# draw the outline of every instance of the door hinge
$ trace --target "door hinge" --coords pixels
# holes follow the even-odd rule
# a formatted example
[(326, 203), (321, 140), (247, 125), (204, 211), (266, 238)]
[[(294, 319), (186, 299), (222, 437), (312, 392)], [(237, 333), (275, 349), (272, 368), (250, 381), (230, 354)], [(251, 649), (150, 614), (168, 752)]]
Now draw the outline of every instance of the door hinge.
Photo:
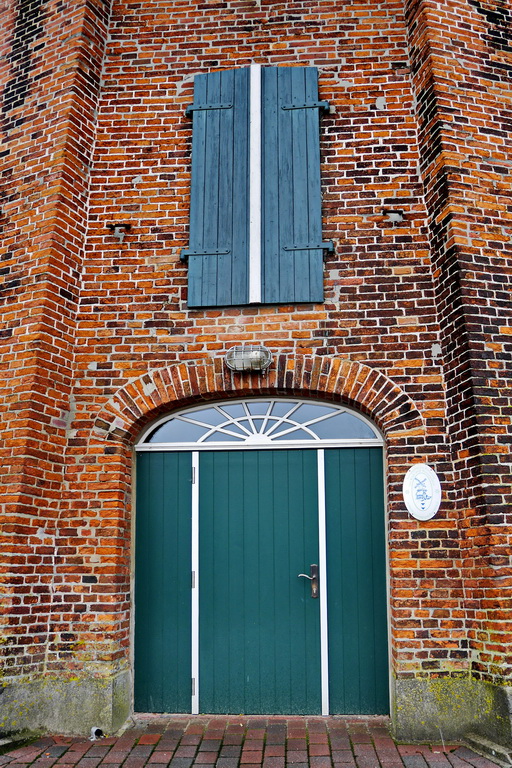
[(325, 241), (312, 244), (307, 243), (288, 246), (283, 246), (283, 251), (309, 250), (323, 250), (327, 251), (331, 253), (334, 252), (334, 245), (332, 241)]
[(305, 102), (282, 105), (283, 110), (309, 109), (313, 108), (317, 108), (325, 112), (329, 111), (330, 106), (328, 101), (318, 101), (316, 102)]
[(196, 468), (194, 467), (192, 467), (192, 476), (191, 480), (192, 484), (195, 484), (196, 480)]
[(224, 109), (231, 109), (234, 105), (231, 103), (214, 103), (201, 105), (197, 105), (193, 103), (187, 106), (185, 112), (186, 116), (190, 116), (196, 111), (202, 111)]
[(223, 255), (227, 255), (232, 252), (228, 249), (211, 249), (204, 251), (186, 249), (182, 249), (180, 255), (180, 260), (184, 262), (188, 261), (190, 256), (200, 256)]
[(195, 678), (191, 678), (191, 684), (192, 692), (192, 696), (195, 696), (196, 684)]
[(192, 571), (191, 574), (191, 588), (194, 589), (196, 585), (195, 571)]

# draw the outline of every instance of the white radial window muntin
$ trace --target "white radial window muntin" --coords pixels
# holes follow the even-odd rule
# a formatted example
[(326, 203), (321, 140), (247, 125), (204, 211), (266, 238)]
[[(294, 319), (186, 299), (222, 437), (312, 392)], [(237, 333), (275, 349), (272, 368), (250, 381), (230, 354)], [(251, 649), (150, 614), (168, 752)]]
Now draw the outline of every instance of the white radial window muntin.
[(382, 446), (384, 441), (375, 426), (363, 416), (347, 408), (329, 403), (321, 403), (309, 400), (262, 398), (255, 398), (206, 404), (171, 414), (146, 428), (137, 446), (137, 450), (166, 450), (201, 449), (210, 450), (214, 448), (225, 449), (238, 446), (246, 448), (271, 448), (308, 447), (351, 445)]

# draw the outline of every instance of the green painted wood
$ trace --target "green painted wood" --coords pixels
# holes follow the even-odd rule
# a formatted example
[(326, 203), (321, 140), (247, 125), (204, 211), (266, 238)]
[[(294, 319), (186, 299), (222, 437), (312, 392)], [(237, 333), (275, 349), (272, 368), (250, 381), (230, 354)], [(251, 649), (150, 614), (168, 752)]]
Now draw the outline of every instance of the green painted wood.
[[(194, 87), (191, 197), (190, 214), (188, 307), (197, 307), (245, 304), (248, 300), (248, 260), (249, 110), (249, 69), (236, 69), (195, 76)], [(214, 108), (222, 104), (233, 104), (232, 108), (224, 109)]]
[(345, 448), (325, 450), (328, 606), (330, 710), (332, 714), (387, 714), (389, 710), (386, 574), (386, 538), (384, 509), (382, 452), (380, 448)]
[(135, 616), (134, 701), (135, 711), (152, 712), (190, 712), (191, 698), (191, 453), (139, 453), (137, 460), (136, 530), (135, 567)]
[(295, 714), (319, 713), (321, 706), (319, 628), (319, 601), (311, 599), (309, 582), (296, 576), (301, 572), (309, 572), (309, 564), (318, 562), (316, 451), (224, 451), (200, 454), (200, 711), (212, 713), (272, 713)]
[(262, 294), (265, 303), (323, 302), (323, 251), (319, 248), (300, 248), (321, 242), (321, 206), (319, 128), (319, 110), (315, 108), (282, 109), (287, 106), (318, 103), (318, 75), (315, 67), (278, 67), (262, 69), (262, 123), (263, 127), (262, 180)]

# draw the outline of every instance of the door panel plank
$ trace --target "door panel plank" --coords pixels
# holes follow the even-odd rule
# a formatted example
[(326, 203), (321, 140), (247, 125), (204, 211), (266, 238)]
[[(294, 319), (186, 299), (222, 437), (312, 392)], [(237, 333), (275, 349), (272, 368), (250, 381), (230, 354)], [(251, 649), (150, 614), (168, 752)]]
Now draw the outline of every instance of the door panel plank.
[(139, 453), (137, 463), (135, 615), (134, 703), (135, 711), (152, 712), (190, 712), (191, 701), (191, 453)]
[(385, 528), (382, 465), (382, 452), (380, 448), (346, 448), (325, 450), (326, 484), (327, 567), (329, 620), (329, 664), (330, 714), (387, 714), (389, 710), (389, 698), (386, 597)]
[(318, 561), (316, 451), (224, 451), (200, 454), (200, 709), (205, 713), (273, 713), (295, 714), (320, 712), (319, 602), (310, 598), (309, 582), (297, 578), (298, 573), (308, 571), (310, 563)]

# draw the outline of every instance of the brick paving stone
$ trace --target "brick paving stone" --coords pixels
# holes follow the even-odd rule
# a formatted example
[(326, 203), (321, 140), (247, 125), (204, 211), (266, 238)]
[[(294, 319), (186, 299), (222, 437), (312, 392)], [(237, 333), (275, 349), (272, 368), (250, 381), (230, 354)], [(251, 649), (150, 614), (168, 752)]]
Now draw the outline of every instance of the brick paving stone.
[[(44, 750), (44, 756), (56, 757), (60, 757), (68, 751), (68, 746), (60, 745), (54, 745)], [(104, 748), (101, 755), (105, 754), (108, 748)]]
[(306, 750), (288, 750), (286, 754), (286, 759), (288, 763), (307, 763), (308, 759), (308, 755)]
[(355, 759), (353, 753), (350, 751), (345, 751), (343, 752), (339, 752), (333, 753), (332, 758), (333, 764), (335, 768), (339, 766), (355, 766)]
[(139, 745), (153, 745), (158, 743), (161, 737), (161, 734), (157, 734), (153, 733), (149, 734), (143, 734), (139, 739)]
[(265, 750), (265, 758), (275, 756), (284, 756), (286, 751), (284, 744), (275, 744), (267, 742)]
[(244, 744), (244, 748), (248, 750), (262, 750), (264, 745), (264, 738), (253, 739), (255, 738), (246, 738)]
[(310, 768), (331, 768), (331, 760), (330, 756), (311, 756), (309, 762)]
[(284, 768), (285, 762), (285, 756), (268, 756), (270, 757), (265, 756), (262, 764), (263, 768)]
[(454, 754), (447, 754), (447, 757), (452, 767), (453, 768), (469, 768), (469, 764), (465, 760), (458, 756)]
[(328, 743), (328, 734), (325, 732), (309, 732), (309, 740), (310, 744), (313, 743), (321, 744), (324, 743)]
[(28, 768), (26, 767), (30, 764), (26, 763), (16, 762), (10, 762), (12, 763), (8, 764), (14, 768)]
[(462, 759), (476, 768), (496, 768), (496, 764), (488, 759), (477, 754), (470, 749), (465, 747), (460, 747), (454, 752), (455, 757)]
[(117, 748), (111, 750), (105, 757), (102, 762), (102, 764), (109, 763), (122, 763), (126, 758), (130, 752), (127, 750), (118, 750)]
[(330, 755), (330, 749), (328, 744), (310, 744), (309, 748), (309, 752), (310, 756), (321, 756)]
[(218, 759), (216, 764), (218, 768), (237, 768), (239, 762), (238, 757), (222, 757)]
[(186, 758), (188, 757), (173, 757), (169, 764), (172, 768), (190, 768), (194, 761), (192, 757)]
[(123, 764), (120, 762), (105, 762), (107, 763), (102, 763), (102, 768), (118, 768), (118, 767)]
[(141, 757), (145, 758), (151, 754), (153, 750), (153, 745), (140, 744), (140, 740), (139, 743), (132, 748), (130, 755), (133, 757)]
[[(88, 753), (83, 757), (76, 763), (79, 768), (95, 768), (102, 761), (102, 757), (89, 757)], [(145, 760), (147, 755), (140, 756)]]
[(223, 741), (223, 745), (227, 746), (232, 745), (232, 746), (241, 745), (244, 739), (244, 733), (234, 733), (232, 734), (227, 734)]
[(150, 756), (148, 760), (148, 764), (166, 764), (172, 759), (174, 752), (173, 750), (159, 750), (161, 751), (156, 751)]
[(332, 758), (333, 762), (349, 762), (349, 758), (353, 758), (353, 754), (351, 749), (344, 750), (332, 750)]
[(218, 752), (209, 752), (203, 751), (198, 753), (194, 761), (194, 765), (199, 764), (201, 765), (215, 763), (217, 756)]
[(336, 736), (335, 737), (331, 737), (330, 741), (332, 750), (346, 749), (350, 749), (350, 741), (348, 736), (344, 737)]
[(179, 746), (176, 750), (174, 754), (174, 758), (193, 758), (196, 754), (199, 745), (187, 746)]
[(307, 749), (307, 740), (305, 739), (293, 738), (289, 738), (287, 741), (288, 750), (298, 750), (296, 749), (302, 750)]
[(49, 745), (37, 747), (33, 744), (25, 747), (17, 748), (9, 752), (9, 757), (13, 760), (18, 759), (18, 762), (25, 762), (25, 758), (26, 759), (31, 762), (40, 754), (44, 751), (44, 747)]
[(222, 742), (222, 739), (214, 738), (216, 739), (210, 738), (204, 738), (199, 745), (199, 751), (218, 752)]
[[(433, 752), (429, 750), (424, 752), (423, 754), (428, 765), (434, 768), (451, 768), (450, 762), (448, 760), (445, 753), (441, 752)], [(479, 768), (488, 768), (483, 766)]]
[(256, 751), (252, 750), (248, 751), (243, 750), (240, 760), (240, 763), (249, 764), (261, 764), (263, 757), (263, 750)]
[(224, 742), (220, 750), (219, 757), (238, 757), (241, 753), (242, 749), (241, 744), (234, 745)]

